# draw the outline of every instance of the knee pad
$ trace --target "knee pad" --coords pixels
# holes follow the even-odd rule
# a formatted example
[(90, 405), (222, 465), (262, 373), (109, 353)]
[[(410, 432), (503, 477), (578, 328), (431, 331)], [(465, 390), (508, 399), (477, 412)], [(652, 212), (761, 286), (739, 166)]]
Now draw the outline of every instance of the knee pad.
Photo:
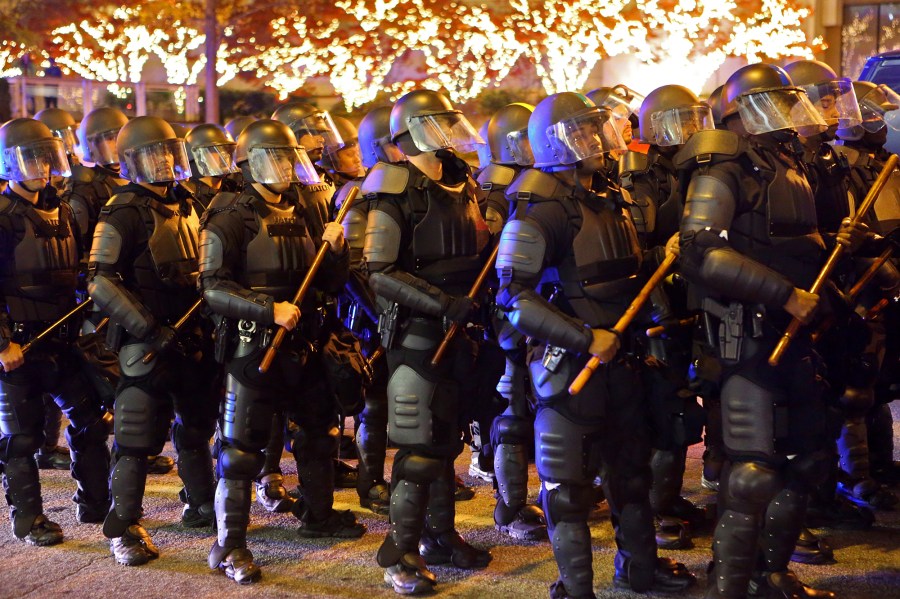
[(500, 415), (495, 418), (492, 424), (491, 433), (491, 440), (494, 445), (505, 443), (508, 444), (527, 444), (531, 442), (534, 434), (534, 430), (531, 422), (526, 419), (508, 415)]
[(848, 386), (840, 399), (841, 403), (844, 407), (848, 415), (852, 416), (865, 414), (874, 406), (875, 400), (873, 389), (868, 387), (850, 387)]
[(139, 387), (135, 386), (130, 386), (120, 391), (116, 399), (114, 423), (115, 427), (115, 439), (117, 446), (128, 449), (135, 454), (154, 455), (161, 452), (165, 443), (166, 431), (168, 427), (167, 418), (164, 422), (160, 417), (159, 406), (160, 400)]
[(427, 484), (439, 478), (444, 466), (444, 460), (412, 454), (402, 457), (399, 467), (395, 467), (395, 471), (402, 480), (407, 480), (414, 483)]
[(16, 458), (32, 457), (37, 450), (44, 444), (44, 437), (42, 433), (37, 435), (21, 434), (16, 434), (5, 436), (0, 443), (1, 449), (4, 441), (6, 446), (3, 452), (3, 460), (6, 461)]
[(201, 448), (208, 445), (211, 438), (214, 432), (215, 425), (211, 421), (208, 427), (186, 426), (176, 421), (173, 426), (172, 433), (172, 439), (176, 450), (187, 450)]
[(227, 441), (251, 448), (264, 448), (268, 443), (272, 429), (272, 422), (274, 410), (274, 405), (264, 397), (260, 390), (247, 386), (229, 373), (226, 377), (226, 388), (222, 418), (222, 437)]
[(399, 445), (423, 445), (432, 443), (433, 416), (432, 407), (437, 390), (437, 384), (424, 378), (416, 370), (405, 364), (401, 364), (394, 371), (388, 382), (388, 402), (390, 429), (390, 438)]
[(578, 522), (586, 520), (591, 506), (592, 496), (592, 488), (587, 485), (577, 485), (561, 484), (553, 488), (548, 489), (545, 487), (543, 494), (544, 511), (549, 524), (554, 525), (561, 522)]
[(13, 385), (6, 381), (0, 381), (0, 433), (6, 435), (27, 434), (40, 428), (44, 418), (44, 407), (38, 396), (30, 400), (26, 388), (18, 385)]
[(788, 462), (787, 471), (787, 483), (790, 488), (807, 494), (827, 480), (832, 466), (832, 457), (827, 450), (823, 449), (812, 453), (798, 456)]
[(779, 473), (770, 466), (766, 464), (755, 462), (739, 462), (732, 465), (727, 482), (728, 488), (728, 508), (747, 513), (753, 513), (764, 508), (783, 486), (783, 480)]
[(246, 451), (233, 446), (225, 446), (219, 453), (217, 467), (220, 477), (229, 479), (242, 480), (252, 480), (258, 475), (263, 465), (265, 458), (263, 453), (255, 451)]

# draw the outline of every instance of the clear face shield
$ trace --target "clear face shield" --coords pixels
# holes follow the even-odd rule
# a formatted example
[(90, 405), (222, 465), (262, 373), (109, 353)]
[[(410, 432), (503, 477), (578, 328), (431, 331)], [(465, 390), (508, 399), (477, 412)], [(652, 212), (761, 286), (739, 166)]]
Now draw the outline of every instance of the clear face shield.
[(360, 148), (358, 142), (354, 140), (355, 141), (345, 142), (343, 146), (334, 148), (326, 147), (325, 152), (335, 171), (345, 175), (354, 177), (363, 176), (365, 172), (362, 162), (362, 157)]
[(882, 84), (866, 94), (864, 98), (859, 102), (862, 119), (862, 127), (871, 133), (876, 133), (886, 126), (895, 131), (900, 131), (900, 96), (888, 86)]
[(654, 112), (651, 116), (651, 128), (653, 135), (652, 144), (659, 146), (676, 146), (684, 144), (695, 132), (714, 129), (714, 121), (711, 108), (705, 104), (678, 107), (667, 110)]
[(73, 156), (77, 154), (76, 151), (78, 144), (76, 135), (72, 127), (68, 127), (52, 131), (53, 136), (62, 140), (67, 154)]
[(410, 117), (408, 121), (409, 133), (417, 149), (423, 152), (431, 152), (443, 149), (451, 149), (463, 153), (476, 152), (479, 144), (486, 144), (485, 140), (480, 136), (465, 116), (460, 111), (454, 111), (430, 115)]
[(743, 95), (737, 98), (738, 111), (747, 132), (752, 135), (763, 134), (781, 130), (790, 129), (805, 137), (810, 137), (826, 130), (827, 124), (803, 90), (797, 88), (781, 89), (776, 89)]
[(566, 165), (573, 164), (591, 157), (599, 156), (611, 152), (625, 152), (627, 148), (621, 134), (619, 120), (607, 110), (595, 109), (586, 114), (561, 121), (547, 128), (546, 135), (560, 163)]
[(829, 126), (835, 125), (843, 129), (859, 125), (862, 121), (861, 111), (850, 79), (845, 78), (820, 84), (802, 86), (810, 101)]
[(199, 177), (212, 177), (230, 174), (239, 171), (233, 162), (233, 156), (236, 145), (235, 143), (224, 143), (209, 146), (192, 148), (192, 155), (196, 170), (193, 175)]
[(192, 176), (183, 139), (169, 139), (126, 150), (124, 154), (125, 161), (121, 173), (124, 178), (136, 183), (146, 183), (151, 184), (168, 183), (187, 179)]
[(86, 157), (89, 161), (102, 166), (114, 165), (118, 163), (116, 140), (120, 129), (114, 129), (89, 136), (86, 142), (88, 152)]
[(318, 174), (305, 150), (301, 147), (283, 147), (252, 147), (248, 153), (248, 159), (251, 176), (255, 182), (268, 185), (283, 184), (289, 184), (298, 181), (306, 185), (312, 185), (320, 182)]
[(530, 142), (528, 138), (528, 132), (527, 127), (520, 130), (508, 133), (506, 137), (509, 150), (517, 165), (524, 166), (530, 166), (534, 164), (534, 157)]
[(8, 148), (3, 152), (1, 177), (6, 180), (22, 182), (32, 180), (42, 180), (47, 183), (52, 176), (69, 177), (71, 173), (63, 142), (59, 138), (41, 140)]
[(291, 128), (302, 145), (309, 150), (323, 150), (327, 147), (339, 147), (343, 145), (343, 140), (334, 123), (330, 114), (326, 111), (321, 111), (309, 115), (290, 124)]

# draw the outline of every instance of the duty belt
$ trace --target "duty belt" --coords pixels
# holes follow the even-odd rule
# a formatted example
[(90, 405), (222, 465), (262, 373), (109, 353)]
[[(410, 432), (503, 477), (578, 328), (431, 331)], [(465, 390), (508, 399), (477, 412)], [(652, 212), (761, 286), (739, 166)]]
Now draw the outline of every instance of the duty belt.
[[(53, 322), (45, 322), (36, 321), (32, 322), (21, 322), (13, 324), (11, 328), (13, 341), (21, 345), (29, 342), (49, 327)], [(47, 339), (58, 339), (64, 341), (73, 341), (81, 327), (79, 322), (79, 326), (75, 327), (72, 323), (66, 322), (56, 328), (53, 334)]]
[[(743, 340), (746, 334), (745, 327), (747, 322), (745, 313), (745, 309), (750, 311), (751, 338), (760, 338), (763, 334), (763, 322), (765, 318), (765, 308), (760, 305), (754, 305), (746, 306), (739, 302), (731, 302), (726, 306), (708, 297), (703, 299), (702, 308), (704, 312), (704, 327), (706, 331), (708, 343), (714, 347), (718, 347), (720, 358), (733, 361), (740, 358)], [(709, 316), (717, 318), (720, 322), (715, 330)]]

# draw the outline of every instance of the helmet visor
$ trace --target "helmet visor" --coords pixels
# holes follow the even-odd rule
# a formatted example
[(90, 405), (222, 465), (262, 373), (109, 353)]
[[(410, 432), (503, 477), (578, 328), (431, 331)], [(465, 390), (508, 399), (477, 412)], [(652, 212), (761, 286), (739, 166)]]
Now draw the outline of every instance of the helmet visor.
[(300, 182), (306, 185), (316, 184), (320, 182), (318, 174), (304, 149), (300, 147), (254, 147), (249, 150), (248, 159), (251, 175), (254, 181), (263, 184), (271, 184)]
[(457, 111), (410, 117), (408, 121), (409, 132), (416, 147), (423, 152), (437, 151), (443, 149), (452, 149), (463, 153), (477, 151), (478, 145), (486, 143), (463, 114)]
[(237, 172), (238, 168), (233, 164), (233, 156), (236, 145), (235, 143), (223, 143), (209, 146), (192, 148), (192, 157), (196, 168), (192, 175), (202, 177), (211, 177), (225, 175), (231, 173)]
[(702, 130), (714, 130), (714, 121), (711, 108), (705, 104), (678, 107), (667, 110), (654, 112), (651, 116), (652, 143), (658, 146), (675, 146), (683, 144), (695, 133)]
[(859, 105), (850, 79), (845, 78), (820, 84), (803, 86), (811, 102), (829, 126), (837, 124), (839, 128), (849, 128), (861, 124), (862, 118)]
[(621, 135), (621, 129), (616, 117), (608, 110), (595, 109), (585, 114), (558, 122), (548, 127), (546, 133), (547, 137), (555, 151), (560, 164), (572, 164), (585, 159), (614, 151), (626, 151), (627, 147)]
[(736, 100), (739, 114), (748, 133), (754, 135), (789, 129), (794, 130), (803, 136), (808, 137), (827, 130), (827, 124), (809, 99), (805, 92), (799, 89), (778, 88), (739, 96)]
[(124, 153), (125, 162), (121, 164), (122, 176), (136, 183), (165, 183), (183, 180), (192, 176), (183, 139), (170, 139), (144, 145), (134, 148), (127, 149)]
[(89, 136), (85, 143), (86, 150), (85, 159), (90, 162), (103, 166), (111, 165), (118, 162), (116, 139), (120, 129), (114, 129)]
[[(294, 132), (298, 140), (307, 148), (312, 150), (330, 147), (335, 148), (343, 145), (343, 140), (334, 123), (330, 114), (326, 110), (313, 113), (294, 122), (289, 125)], [(312, 139), (302, 140), (306, 136)]]
[(62, 129), (52, 130), (52, 134), (63, 141), (66, 153), (70, 155), (76, 155), (77, 139), (75, 133), (72, 127), (67, 127)]
[(506, 139), (509, 151), (517, 165), (524, 166), (530, 166), (534, 164), (534, 155), (528, 137), (528, 132), (527, 127), (520, 130), (511, 132), (507, 134)]
[(59, 138), (41, 140), (11, 147), (4, 150), (2, 158), (2, 171), (0, 175), (3, 179), (14, 181), (47, 180), (52, 176), (69, 177), (71, 173), (63, 142)]
[(859, 102), (861, 112), (863, 128), (872, 133), (879, 131), (887, 125), (895, 131), (900, 131), (900, 96), (888, 86), (882, 84), (866, 94)]

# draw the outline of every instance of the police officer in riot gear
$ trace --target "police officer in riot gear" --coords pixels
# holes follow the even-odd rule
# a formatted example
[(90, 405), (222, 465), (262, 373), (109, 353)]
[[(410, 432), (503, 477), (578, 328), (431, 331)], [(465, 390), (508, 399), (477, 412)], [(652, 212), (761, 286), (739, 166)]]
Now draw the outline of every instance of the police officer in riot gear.
[(229, 132), (216, 124), (202, 124), (191, 129), (184, 138), (191, 172), (191, 178), (178, 182), (178, 187), (183, 189), (199, 203), (198, 214), (205, 211), (213, 198), (222, 188), (226, 177), (238, 171), (232, 162), (235, 143)]
[[(195, 332), (193, 322), (177, 333), (171, 327), (197, 299), (199, 217), (190, 198), (177, 198), (171, 184), (191, 176), (184, 144), (168, 123), (157, 117), (137, 117), (121, 128), (116, 144), (122, 175), (132, 183), (118, 188), (101, 213), (91, 252), (89, 292), (119, 333), (121, 379), (116, 393), (115, 460), (110, 483), (113, 504), (102, 528), (118, 564), (139, 565), (157, 557), (160, 553), (139, 521), (147, 471), (147, 457), (162, 451), (174, 407), (175, 421), (171, 435), (178, 455), (178, 472), (185, 486), (180, 496), (185, 504), (182, 520), (187, 527), (212, 524), (214, 487), (209, 441), (213, 433), (216, 413), (216, 367), (206, 340)], [(145, 356), (153, 350), (155, 357), (146, 363)]]
[[(494, 513), (495, 527), (502, 532), (523, 540), (536, 540), (546, 538), (546, 524), (540, 507), (527, 504), (527, 493), (529, 446), (533, 441), (533, 417), (526, 395), (527, 372), (525, 338), (503, 315), (500, 310), (494, 325), (498, 344), (505, 352), (505, 371), (497, 385), (497, 391), (506, 401), (505, 409), (491, 421), (485, 420), (480, 426), (484, 443), (490, 430), (489, 450), (473, 454), (472, 468), (492, 472), (496, 480), (498, 498)], [(532, 166), (534, 159), (528, 139), (528, 120), (535, 107), (524, 103), (514, 103), (501, 108), (488, 122), (486, 134), (492, 161), (476, 178), (480, 191), (480, 200), (485, 204), (486, 220), (492, 233), (499, 234), (506, 222), (524, 209), (520, 202), (508, 200), (506, 193), (508, 187), (522, 171)]]
[(676, 157), (676, 165), (695, 168), (687, 192), (680, 239), (682, 271), (704, 290), (703, 309), (721, 323), (718, 346), (723, 369), (721, 396), (725, 447), (732, 465), (720, 482), (719, 519), (714, 536), (714, 561), (708, 597), (745, 597), (749, 594), (770, 597), (834, 597), (833, 593), (808, 588), (787, 567), (803, 523), (808, 493), (826, 478), (829, 464), (821, 391), (816, 377), (817, 361), (807, 338), (797, 337), (777, 367), (768, 365), (769, 355), (792, 316), (808, 323), (821, 298), (807, 292), (824, 257), (825, 246), (817, 228), (815, 202), (800, 159), (792, 149), (798, 132), (806, 136), (822, 132), (827, 126), (806, 95), (782, 69), (771, 65), (753, 64), (738, 70), (726, 83), (724, 92), (728, 103), (722, 118), (727, 130), (695, 133)]
[[(209, 564), (240, 583), (254, 582), (261, 575), (245, 542), (249, 522), (251, 481), (259, 474), (264, 460), (263, 452), (272, 432), (273, 413), (286, 410), (299, 427), (292, 440), (304, 497), (294, 507), (294, 514), (301, 519), (300, 537), (359, 538), (366, 530), (350, 513), (333, 510), (333, 474), (330, 457), (339, 438), (334, 404), (323, 402), (315, 389), (320, 361), (312, 347), (318, 340), (318, 320), (312, 296), (301, 308), (289, 302), (314, 256), (316, 240), (306, 221), (306, 213), (297, 200), (283, 195), (298, 178), (310, 184), (318, 178), (313, 166), (288, 126), (273, 120), (258, 120), (247, 127), (238, 139), (234, 157), (247, 183), (240, 195), (221, 194), (207, 213), (201, 235), (201, 287), (206, 301), (217, 317), (226, 320), (222, 341), (227, 343), (226, 390), (221, 429), (223, 445), (219, 454), (216, 505), (218, 537), (209, 555)], [(324, 292), (337, 292), (346, 281), (349, 258), (340, 223), (328, 223), (321, 235), (332, 247), (316, 279), (316, 286)], [(258, 369), (275, 325), (291, 330), (268, 372), (262, 375)]]
[(71, 209), (54, 196), (40, 197), (51, 176), (68, 176), (70, 172), (63, 141), (55, 137), (45, 125), (33, 119), (14, 119), (0, 128), (0, 175), (10, 183), (0, 198), (0, 236), (3, 246), (2, 291), (4, 304), (0, 321), (0, 414), (0, 459), (13, 532), (17, 538), (33, 545), (50, 545), (62, 542), (62, 529), (44, 515), (35, 452), (43, 443), (44, 408), (42, 395), (49, 392), (71, 423), (65, 431), (72, 458), (72, 473), (78, 487), (73, 499), (77, 505), (77, 519), (82, 522), (99, 522), (108, 508), (109, 495), (106, 483), (110, 456), (105, 443), (108, 431), (101, 409), (71, 345), (79, 331), (79, 317), (72, 317), (25, 357), (21, 348), (75, 306), (78, 265), (77, 225)]
[(333, 121), (340, 138), (340, 142), (333, 145), (327, 145), (324, 149), (318, 164), (330, 175), (336, 186), (340, 188), (350, 181), (363, 177), (365, 173), (359, 143), (357, 127), (348, 119), (341, 117), (333, 117)]
[[(651, 466), (653, 473), (650, 501), (657, 519), (657, 543), (662, 548), (672, 549), (690, 546), (692, 528), (705, 522), (705, 513), (680, 496), (685, 467), (687, 447), (699, 441), (705, 416), (688, 385), (687, 376), (691, 358), (693, 328), (671, 324), (664, 336), (646, 339), (648, 357), (645, 379), (654, 439)], [(674, 155), (694, 133), (714, 128), (711, 109), (686, 87), (668, 84), (651, 92), (641, 104), (638, 130), (641, 142), (650, 144), (646, 154), (631, 150), (619, 162), (619, 179), (622, 186), (631, 196), (630, 211), (644, 250), (663, 247), (671, 236), (678, 232), (684, 205), (684, 183), (672, 161)], [(683, 278), (675, 277), (672, 284), (665, 284), (655, 292), (668, 295), (673, 310), (668, 315), (654, 314), (656, 318), (667, 316), (669, 324), (690, 317), (686, 308), (687, 290)]]
[[(629, 331), (622, 336), (609, 330), (641, 287), (645, 259), (632, 222), (616, 189), (590, 187), (606, 153), (625, 150), (616, 117), (579, 94), (567, 92), (549, 96), (537, 105), (529, 120), (528, 133), (536, 167), (521, 174), (506, 191), (509, 200), (528, 199), (527, 213), (520, 212), (503, 230), (497, 264), (500, 286), (498, 302), (507, 312), (507, 318), (521, 333), (541, 342), (529, 365), (538, 410), (535, 423), (536, 461), (543, 486), (542, 498), (551, 544), (559, 570), (559, 580), (550, 586), (550, 597), (594, 597), (590, 536), (587, 520), (593, 497), (592, 483), (603, 463), (603, 487), (612, 512), (618, 548), (614, 584), (637, 591), (686, 589), (694, 580), (681, 563), (657, 557), (648, 493), (650, 485), (650, 442), (636, 361), (628, 357), (616, 357), (621, 344), (630, 350)], [(578, 396), (569, 396), (567, 388), (591, 354), (600, 356), (604, 363)], [(560, 291), (552, 304), (535, 290), (545, 269), (557, 268)]]
[(399, 446), (392, 473), (391, 529), (378, 551), (377, 563), (385, 569), (385, 581), (401, 594), (431, 592), (437, 581), (425, 564), (450, 563), (459, 568), (484, 568), (492, 558), (489, 552), (472, 547), (455, 531), (454, 482), (453, 462), (462, 450), (461, 430), (466, 411), (465, 398), (473, 396), (473, 373), (477, 348), (466, 334), (457, 335), (445, 359), (433, 368), (429, 363), (443, 335), (445, 322), (468, 322), (473, 304), (465, 295), (481, 268), (489, 232), (478, 207), (468, 167), (453, 151), (471, 151), (478, 137), (468, 120), (436, 91), (418, 90), (407, 93), (394, 105), (390, 117), (391, 139), (409, 159), (409, 163), (376, 163), (361, 187), (370, 204), (364, 254), (373, 291), (391, 306), (382, 314), (380, 327), (391, 373), (388, 385), (388, 414), (391, 440)]
[[(896, 378), (896, 328), (888, 326), (896, 317), (896, 301), (888, 304), (886, 313), (865, 319), (872, 336), (853, 372), (867, 375), (855, 388), (848, 388), (841, 399), (846, 407), (846, 418), (838, 445), (843, 479), (837, 484), (840, 494), (857, 504), (876, 509), (889, 508), (896, 503), (896, 495), (885, 488), (881, 484), (895, 482), (892, 442), (892, 418), (888, 404), (894, 398), (889, 390), (891, 380)], [(841, 126), (836, 133), (840, 139), (835, 149), (848, 160), (850, 167), (850, 192), (854, 208), (858, 208), (890, 153), (884, 149), (888, 129), (900, 130), (900, 96), (888, 87), (868, 82), (852, 82), (862, 111), (862, 122), (854, 126)], [(881, 193), (867, 219), (872, 231), (886, 236), (895, 235), (900, 221), (900, 178), (894, 173)], [(898, 283), (896, 259), (882, 266), (873, 284), (861, 295), (860, 304), (869, 311), (884, 298), (895, 297)], [(870, 260), (860, 258), (858, 270), (867, 267)]]

